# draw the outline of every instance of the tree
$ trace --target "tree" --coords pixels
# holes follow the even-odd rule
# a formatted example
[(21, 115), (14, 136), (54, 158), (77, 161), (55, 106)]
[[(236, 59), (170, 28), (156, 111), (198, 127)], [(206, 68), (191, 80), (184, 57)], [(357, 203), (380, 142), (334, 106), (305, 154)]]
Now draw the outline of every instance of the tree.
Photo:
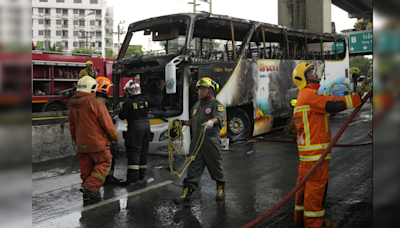
[(101, 55), (102, 57), (101, 52), (97, 51), (98, 52), (91, 51), (90, 48), (86, 47), (81, 47), (83, 48), (74, 48), (72, 51), (72, 53), (87, 54), (95, 54), (99, 57), (101, 57)]
[(126, 52), (125, 57), (129, 57), (133, 56), (138, 53), (141, 54), (143, 54), (142, 47), (142, 45), (132, 45), (134, 46), (129, 46)]
[(108, 58), (112, 58), (113, 56), (113, 50), (111, 49), (106, 49), (106, 52), (105, 57)]
[(63, 52), (64, 50), (64, 46), (58, 46), (55, 51), (56, 52)]
[(72, 53), (89, 54), (91, 53), (89, 48), (85, 47), (81, 47), (83, 48), (74, 48), (72, 51)]
[(359, 74), (362, 75), (367, 75), (370, 69), (372, 69), (372, 59), (367, 58), (363, 56), (357, 56), (355, 57), (350, 57), (350, 68), (356, 67), (359, 68)]
[(351, 67), (350, 70), (350, 74), (352, 74), (356, 71), (354, 70), (357, 70), (359, 74), (360, 72), (360, 71), (359, 67)]
[(215, 49), (219, 47), (220, 45), (220, 43), (213, 40), (212, 43), (213, 48)]
[(41, 51), (46, 50), (40, 45), (40, 41), (37, 41), (35, 47), (35, 49)]

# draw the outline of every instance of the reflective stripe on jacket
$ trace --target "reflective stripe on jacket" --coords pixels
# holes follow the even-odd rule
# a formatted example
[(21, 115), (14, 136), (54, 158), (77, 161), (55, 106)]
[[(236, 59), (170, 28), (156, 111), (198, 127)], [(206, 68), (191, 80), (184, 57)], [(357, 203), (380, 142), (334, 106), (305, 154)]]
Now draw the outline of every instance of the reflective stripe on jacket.
[[(293, 115), (297, 131), (297, 140), (299, 155), (301, 161), (317, 161), (328, 146), (331, 140), (330, 126), (327, 113), (334, 113), (355, 107), (360, 106), (362, 102), (360, 94), (358, 93), (341, 97), (334, 97), (317, 94), (320, 84), (307, 84), (307, 86), (300, 90), (299, 93)], [(331, 159), (332, 157), (330, 152), (325, 159)]]

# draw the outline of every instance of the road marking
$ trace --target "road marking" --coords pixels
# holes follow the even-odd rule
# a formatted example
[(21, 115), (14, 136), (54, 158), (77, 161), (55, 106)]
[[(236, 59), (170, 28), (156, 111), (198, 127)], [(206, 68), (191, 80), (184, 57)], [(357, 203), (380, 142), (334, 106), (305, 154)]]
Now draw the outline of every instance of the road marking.
[(148, 187), (131, 192), (118, 196), (102, 201), (98, 203), (83, 207), (77, 209), (73, 209), (68, 211), (64, 213), (58, 214), (58, 215), (34, 225), (33, 227), (47, 227), (46, 224), (50, 225), (51, 222), (57, 219), (62, 219), (62, 218), (70, 215), (76, 213), (80, 213), (91, 210), (92, 209), (103, 206), (121, 199), (127, 198), (145, 192), (173, 183), (173, 181), (169, 180)]

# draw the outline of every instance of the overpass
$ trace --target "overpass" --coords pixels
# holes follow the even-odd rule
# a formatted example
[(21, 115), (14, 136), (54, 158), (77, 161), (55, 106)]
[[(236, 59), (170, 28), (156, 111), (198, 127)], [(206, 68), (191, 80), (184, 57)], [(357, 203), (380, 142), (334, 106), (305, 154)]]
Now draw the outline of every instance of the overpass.
[(349, 17), (354, 17), (359, 18), (363, 15), (360, 14), (363, 12), (372, 11), (372, 0), (332, 0), (332, 4), (334, 4), (336, 6), (349, 13)]
[[(338, 7), (349, 13), (349, 17), (359, 19), (363, 17), (363, 13), (368, 12), (372, 12), (372, 0), (278, 0), (278, 24), (288, 27), (298, 29), (304, 29), (311, 32), (324, 33), (333, 33), (337, 31), (332, 31), (331, 10), (331, 5), (333, 4)], [(345, 35), (349, 38), (354, 38), (349, 41), (349, 47), (350, 55), (367, 55), (372, 54), (372, 31), (350, 31), (352, 32)], [(309, 49), (314, 50), (320, 50), (320, 45), (309, 45)], [(324, 44), (324, 50), (332, 50), (332, 44)]]
[(331, 3), (349, 13), (349, 17), (362, 18), (362, 12), (372, 12), (372, 0), (278, 0), (278, 24), (281, 25), (292, 28), (303, 29), (313, 32), (324, 33), (332, 33), (331, 12)]

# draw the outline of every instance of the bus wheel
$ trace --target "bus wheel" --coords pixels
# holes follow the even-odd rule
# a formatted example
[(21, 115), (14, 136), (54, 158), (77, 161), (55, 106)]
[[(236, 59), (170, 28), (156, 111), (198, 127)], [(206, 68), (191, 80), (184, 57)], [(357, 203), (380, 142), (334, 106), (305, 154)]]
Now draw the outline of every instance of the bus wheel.
[(43, 110), (44, 112), (57, 111), (62, 111), (66, 109), (65, 105), (62, 104), (57, 102), (54, 102), (46, 106), (44, 110)]
[(231, 141), (237, 141), (245, 139), (250, 134), (251, 128), (251, 124), (250, 120), (248, 116), (243, 110), (239, 109), (232, 109), (234, 110), (229, 110), (228, 115), (227, 121), (228, 135)]

